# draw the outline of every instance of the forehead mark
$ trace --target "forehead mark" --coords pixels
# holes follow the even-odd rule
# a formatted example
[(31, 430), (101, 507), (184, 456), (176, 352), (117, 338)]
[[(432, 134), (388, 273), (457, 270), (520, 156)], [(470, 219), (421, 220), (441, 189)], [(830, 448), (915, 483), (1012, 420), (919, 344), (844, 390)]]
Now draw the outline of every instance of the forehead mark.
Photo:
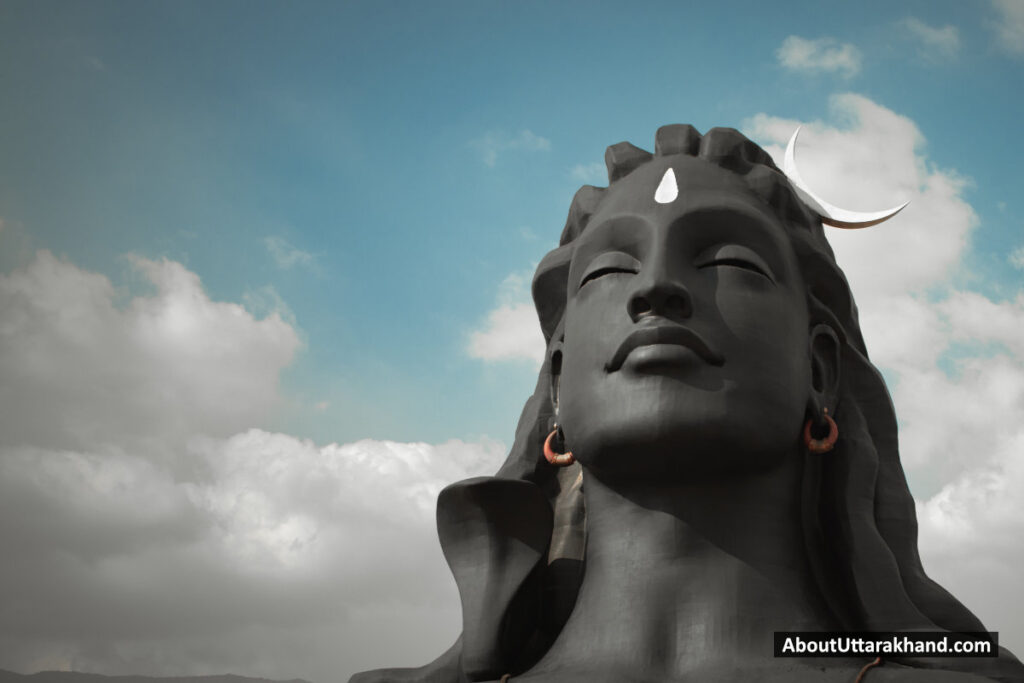
[(655, 192), (654, 197), (655, 202), (662, 204), (672, 203), (678, 197), (678, 189), (675, 175), (673, 170), (670, 166), (665, 172)]

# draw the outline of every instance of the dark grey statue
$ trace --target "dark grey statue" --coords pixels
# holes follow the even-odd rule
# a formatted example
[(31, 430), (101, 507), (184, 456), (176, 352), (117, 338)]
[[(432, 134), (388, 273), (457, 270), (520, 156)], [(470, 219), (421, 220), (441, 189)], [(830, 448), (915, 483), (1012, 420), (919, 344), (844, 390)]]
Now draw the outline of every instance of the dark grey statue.
[(440, 659), (419, 669), (384, 669), (355, 675), (350, 683), (504, 681), (604, 683), (682, 681), (1024, 681), (1024, 667), (1008, 651), (991, 658), (901, 658), (865, 670), (868, 659), (789, 659), (773, 657), (774, 631), (984, 631), (972, 613), (925, 574), (918, 556), (915, 510), (899, 460), (894, 409), (882, 378), (867, 357), (850, 290), (825, 237), (820, 207), (811, 208), (763, 150), (733, 129), (714, 129), (702, 136), (691, 126), (673, 125), (658, 130), (654, 155), (624, 142), (608, 149), (609, 188), (582, 187), (573, 200), (559, 246), (543, 259), (534, 278), (533, 295), (548, 347), (535, 394), (526, 403), (509, 458), (496, 475), (452, 484), (438, 496), (439, 539), (460, 591), (464, 634)]

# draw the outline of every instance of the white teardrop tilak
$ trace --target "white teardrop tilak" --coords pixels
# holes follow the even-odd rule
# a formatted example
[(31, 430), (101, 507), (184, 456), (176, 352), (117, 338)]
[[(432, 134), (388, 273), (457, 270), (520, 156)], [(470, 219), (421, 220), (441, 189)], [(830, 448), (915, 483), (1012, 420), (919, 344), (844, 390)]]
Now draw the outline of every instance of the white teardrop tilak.
[(673, 170), (670, 166), (663, 176), (658, 186), (654, 195), (654, 199), (657, 203), (664, 204), (673, 202), (678, 197), (678, 189), (675, 175)]
[(783, 171), (790, 180), (800, 197), (810, 208), (818, 213), (823, 223), (835, 227), (851, 229), (868, 227), (885, 221), (898, 213), (909, 204), (909, 201), (890, 209), (874, 212), (859, 212), (843, 209), (827, 202), (814, 194), (803, 181), (796, 167), (795, 154), (795, 143), (801, 127), (798, 127), (790, 139), (785, 152)]

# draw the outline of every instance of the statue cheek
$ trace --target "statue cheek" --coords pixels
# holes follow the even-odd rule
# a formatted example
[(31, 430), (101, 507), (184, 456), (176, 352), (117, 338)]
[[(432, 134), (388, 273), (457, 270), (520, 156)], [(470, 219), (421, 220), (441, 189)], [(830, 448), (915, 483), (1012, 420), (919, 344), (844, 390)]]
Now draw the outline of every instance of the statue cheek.
[(808, 331), (806, 304), (802, 298), (783, 288), (774, 288), (768, 291), (743, 290), (720, 287), (715, 294), (714, 307), (722, 335), (722, 343), (734, 345), (733, 353), (777, 360), (785, 357), (804, 358)]

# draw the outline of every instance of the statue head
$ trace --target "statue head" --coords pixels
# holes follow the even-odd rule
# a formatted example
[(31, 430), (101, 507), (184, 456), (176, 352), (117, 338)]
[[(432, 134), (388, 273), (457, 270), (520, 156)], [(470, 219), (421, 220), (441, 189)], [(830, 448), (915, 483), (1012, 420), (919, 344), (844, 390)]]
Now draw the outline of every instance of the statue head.
[[(815, 416), (834, 402), (839, 340), (826, 319), (811, 312), (807, 296), (807, 282), (793, 238), (810, 236), (812, 222), (806, 213), (782, 208), (799, 206), (782, 175), (759, 149), (747, 146), (748, 156), (734, 153), (739, 139), (734, 133), (714, 131), (702, 140), (691, 127), (673, 126), (659, 130), (656, 155), (614, 181), (586, 219), (575, 225), (568, 265), (563, 323), (550, 345), (554, 407), (566, 441), (586, 469), (616, 477), (654, 477), (659, 481), (707, 476), (738, 476), (768, 467), (792, 454), (807, 416)], [(622, 173), (612, 153), (613, 174)]]

